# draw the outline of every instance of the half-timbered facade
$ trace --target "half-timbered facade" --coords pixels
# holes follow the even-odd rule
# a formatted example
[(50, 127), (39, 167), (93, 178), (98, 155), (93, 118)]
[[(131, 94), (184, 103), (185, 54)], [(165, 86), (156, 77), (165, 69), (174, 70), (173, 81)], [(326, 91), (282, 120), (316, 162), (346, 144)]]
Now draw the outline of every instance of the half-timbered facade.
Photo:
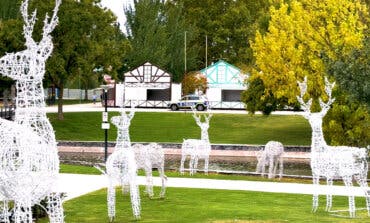
[(130, 101), (134, 100), (143, 101), (170, 101), (171, 97), (172, 75), (164, 70), (148, 62), (147, 62), (142, 65), (124, 74), (123, 93), (124, 98), (123, 101)]
[(219, 61), (206, 68), (199, 71), (206, 76), (208, 85), (207, 96), (209, 101), (226, 102), (240, 102), (241, 93), (245, 90), (244, 79), (245, 79), (245, 75), (241, 73), (240, 69), (220, 59)]

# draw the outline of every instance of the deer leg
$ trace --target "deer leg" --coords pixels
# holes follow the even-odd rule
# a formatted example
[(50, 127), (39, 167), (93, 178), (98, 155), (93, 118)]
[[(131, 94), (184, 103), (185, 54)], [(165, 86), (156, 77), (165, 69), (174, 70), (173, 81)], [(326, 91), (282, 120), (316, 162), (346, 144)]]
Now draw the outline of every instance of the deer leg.
[(16, 201), (14, 205), (14, 222), (25, 223), (31, 223), (33, 222), (32, 219), (31, 202), (30, 201), (22, 202)]
[(191, 155), (189, 163), (190, 175), (193, 175), (194, 173), (194, 162), (195, 156), (193, 155)]
[(132, 208), (134, 217), (137, 219), (140, 219), (140, 198), (138, 185), (133, 181), (130, 182), (130, 186), (131, 204)]
[(61, 194), (57, 193), (53, 193), (55, 194), (51, 194), (47, 197), (48, 201), (47, 206), (47, 210), (49, 217), (50, 223), (63, 223), (64, 221), (64, 213), (63, 209), (62, 204)]
[(356, 175), (355, 178), (357, 182), (364, 191), (366, 200), (366, 206), (368, 214), (369, 217), (370, 215), (370, 194), (369, 187), (368, 187), (366, 174), (362, 174), (360, 175)]
[(331, 178), (327, 178), (327, 187), (330, 187), (328, 191), (329, 191), (327, 195), (326, 196), (327, 200), (326, 201), (326, 211), (330, 211), (332, 207), (332, 199), (331, 188), (333, 184), (333, 179)]
[(182, 154), (181, 161), (180, 170), (180, 174), (183, 175), (184, 173), (184, 163), (186, 159), (186, 155)]
[(147, 180), (146, 188), (146, 192), (150, 198), (152, 198), (154, 194), (153, 193), (153, 184), (152, 169), (150, 168), (146, 168), (145, 172), (146, 174), (146, 182)]
[(279, 180), (281, 180), (283, 173), (283, 158), (284, 157), (280, 156), (279, 161)]
[[(313, 196), (313, 201), (312, 212), (316, 212), (318, 208), (319, 203), (318, 205), (319, 198), (318, 193), (318, 192), (319, 191), (315, 190)], [(313, 175), (313, 184), (316, 186), (320, 185), (319, 184), (319, 176), (315, 175)]]
[(195, 156), (194, 160), (194, 164), (192, 165), (194, 165), (193, 170), (194, 175), (197, 171), (199, 169), (197, 168), (198, 164), (199, 156)]
[(269, 169), (268, 178), (270, 179), (274, 177), (274, 170), (275, 172), (274, 163), (274, 158), (272, 157), (270, 157), (269, 162)]
[(113, 179), (112, 180), (110, 175), (108, 180), (109, 182), (107, 190), (107, 197), (108, 211), (108, 215), (110, 222), (114, 222), (113, 221), (115, 217), (115, 202), (116, 198), (115, 193), (115, 189)]
[(165, 197), (166, 188), (166, 184), (167, 178), (164, 171), (164, 164), (163, 162), (160, 168), (158, 168), (158, 169), (160, 177), (162, 182), (162, 186), (161, 190), (160, 195), (161, 198)]
[(0, 211), (1, 209), (0, 222), (6, 223), (10, 223), (9, 217), (10, 217), (8, 202), (8, 201), (5, 200), (0, 203), (1, 204)]
[(274, 158), (274, 162), (272, 163), (274, 163), (273, 178), (276, 176), (277, 166), (278, 168), (279, 162), (279, 158), (276, 156), (272, 157)]
[(208, 170), (209, 160), (209, 156), (208, 154), (205, 158), (205, 162), (204, 160), (205, 164), (203, 165), (205, 165), (204, 169), (205, 175), (208, 175)]
[[(349, 207), (349, 214), (351, 218), (354, 218), (355, 216), (355, 200), (353, 195), (349, 195), (348, 197)], [(351, 190), (353, 185), (352, 184), (352, 177), (350, 176), (344, 176), (343, 179), (344, 183), (347, 188), (347, 190)]]

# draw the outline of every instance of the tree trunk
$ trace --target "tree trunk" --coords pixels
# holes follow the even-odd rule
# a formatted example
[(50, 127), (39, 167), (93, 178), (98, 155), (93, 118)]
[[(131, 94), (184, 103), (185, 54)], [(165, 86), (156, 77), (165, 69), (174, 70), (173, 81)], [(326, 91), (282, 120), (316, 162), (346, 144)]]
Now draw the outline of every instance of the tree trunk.
[(85, 96), (84, 100), (87, 101), (88, 99), (88, 89), (87, 88), (83, 89), (85, 90)]
[(59, 86), (58, 102), (58, 120), (64, 120), (63, 107), (63, 97), (64, 85), (62, 84), (60, 85)]

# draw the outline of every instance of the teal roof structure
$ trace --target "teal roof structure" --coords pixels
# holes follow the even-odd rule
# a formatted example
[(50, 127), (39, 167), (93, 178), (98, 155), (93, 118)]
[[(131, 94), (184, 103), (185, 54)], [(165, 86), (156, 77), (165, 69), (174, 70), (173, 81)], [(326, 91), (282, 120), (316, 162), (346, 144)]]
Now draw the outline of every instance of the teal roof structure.
[(208, 67), (201, 70), (199, 71), (206, 76), (209, 87), (228, 88), (235, 88), (239, 89), (240, 88), (244, 88), (243, 81), (244, 79), (240, 69), (222, 60), (219, 60), (219, 61)]

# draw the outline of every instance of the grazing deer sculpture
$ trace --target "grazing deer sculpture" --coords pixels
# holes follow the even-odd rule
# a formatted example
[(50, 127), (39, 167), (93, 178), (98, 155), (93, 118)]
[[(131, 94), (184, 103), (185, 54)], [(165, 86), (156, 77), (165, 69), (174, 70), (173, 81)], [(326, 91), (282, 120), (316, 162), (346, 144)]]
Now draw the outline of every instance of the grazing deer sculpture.
[[(306, 103), (303, 98), (307, 89), (307, 77), (305, 77), (304, 82), (298, 82), (300, 90), (300, 96), (297, 96), (298, 101), (304, 111), (304, 116), (309, 122), (312, 129), (311, 154), (311, 166), (313, 178), (313, 184), (318, 185), (320, 177), (326, 177), (327, 185), (332, 187), (334, 178), (342, 178), (343, 181), (348, 190), (351, 190), (353, 177), (364, 190), (366, 198), (366, 206), (369, 215), (370, 213), (370, 198), (368, 192), (367, 178), (368, 164), (366, 159), (367, 157), (367, 152), (365, 148), (361, 148), (344, 146), (330, 146), (326, 144), (323, 133), (322, 126), (322, 120), (330, 108), (330, 106), (335, 100), (331, 94), (335, 83), (330, 83), (325, 77), (325, 91), (329, 99), (325, 104), (320, 98), (319, 100), (321, 111), (313, 113), (310, 110), (312, 102), (312, 98)], [(349, 213), (350, 217), (355, 217), (355, 200), (353, 195), (348, 196), (349, 204)], [(326, 211), (330, 211), (332, 204), (332, 195), (327, 193)], [(313, 195), (313, 211), (315, 212), (318, 207), (318, 195), (317, 193)]]
[(142, 169), (145, 171), (147, 184), (146, 185), (146, 192), (149, 197), (153, 197), (154, 193), (153, 192), (153, 186), (152, 169), (157, 167), (162, 184), (160, 195), (162, 198), (165, 196), (166, 184), (167, 178), (164, 171), (165, 158), (163, 148), (156, 143), (151, 143), (147, 145), (135, 144), (132, 146), (135, 153), (135, 158), (138, 169)]
[(44, 77), (46, 60), (50, 57), (53, 49), (52, 38), (50, 34), (58, 23), (57, 13), (62, 0), (55, 0), (55, 8), (51, 18), (46, 15), (44, 22), (42, 37), (38, 43), (33, 40), (32, 35), (36, 19), (36, 10), (29, 17), (28, 12), (28, 0), (24, 0), (21, 5), (21, 11), (24, 21), (23, 31), (26, 42), (25, 41), (26, 50), (14, 53), (9, 53), (0, 58), (0, 73), (16, 81), (16, 101), (15, 122), (0, 121), (2, 130), (0, 148), (0, 177), (1, 193), (3, 200), (2, 208), (7, 208), (7, 201), (14, 201), (14, 222), (33, 222), (32, 216), (31, 205), (39, 204), (42, 199), (47, 198), (47, 212), (51, 223), (65, 222), (60, 194), (52, 193), (56, 183), (59, 170), (59, 160), (54, 131), (46, 115), (43, 85), (42, 81)]
[(283, 171), (283, 161), (284, 147), (282, 143), (275, 141), (269, 141), (265, 146), (258, 156), (258, 161), (256, 171), (257, 173), (261, 173), (262, 178), (265, 174), (265, 168), (267, 164), (269, 167), (268, 179), (274, 178), (276, 174), (277, 168), (279, 165), (279, 179), (283, 178), (282, 177)]
[(207, 113), (203, 115), (204, 117), (204, 122), (201, 121), (202, 117), (201, 115), (197, 115), (196, 109), (192, 107), (193, 114), (193, 118), (194, 118), (197, 124), (201, 129), (201, 139), (187, 139), (183, 141), (182, 146), (182, 153), (180, 169), (180, 173), (184, 175), (184, 163), (187, 156), (190, 156), (189, 167), (190, 171), (190, 175), (195, 174), (197, 170), (198, 160), (200, 159), (204, 159), (204, 170), (205, 174), (208, 174), (209, 155), (211, 150), (211, 147), (208, 134), (209, 124), (212, 114), (210, 113), (210, 109), (207, 109)]
[(108, 205), (108, 215), (112, 223), (115, 216), (115, 183), (117, 180), (119, 184), (123, 186), (128, 184), (130, 188), (131, 203), (134, 217), (138, 219), (140, 218), (140, 198), (139, 189), (136, 181), (137, 173), (137, 169), (134, 152), (131, 146), (129, 131), (130, 124), (135, 112), (133, 105), (130, 112), (128, 113), (122, 108), (119, 116), (115, 116), (111, 118), (111, 122), (117, 127), (117, 136), (115, 149), (113, 153), (108, 157), (106, 164), (106, 173), (109, 182), (108, 187), (107, 197)]

